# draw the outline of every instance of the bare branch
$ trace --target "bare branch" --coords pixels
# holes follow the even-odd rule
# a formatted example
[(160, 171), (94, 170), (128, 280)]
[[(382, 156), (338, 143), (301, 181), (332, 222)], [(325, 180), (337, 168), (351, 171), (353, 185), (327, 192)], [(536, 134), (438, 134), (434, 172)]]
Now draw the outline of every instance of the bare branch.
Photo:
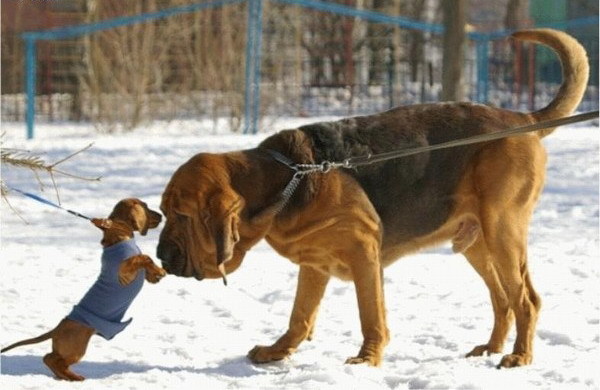
[[(44, 185), (39, 173), (44, 172), (49, 176), (59, 204), (60, 204), (60, 196), (56, 179), (56, 175), (87, 181), (99, 181), (100, 177), (93, 178), (76, 175), (63, 170), (56, 169), (57, 166), (85, 151), (91, 148), (93, 143), (51, 164), (47, 163), (38, 155), (36, 155), (29, 151), (25, 150), (10, 148), (1, 148), (0, 153), (1, 163), (20, 169), (30, 169), (41, 188), (43, 191)], [(10, 191), (10, 187), (6, 185), (2, 179), (0, 179), (0, 195), (7, 203), (12, 210), (16, 212), (6, 197)], [(1, 134), (0, 139), (5, 135)]]
[(51, 168), (53, 168), (65, 161), (71, 158), (80, 153), (89, 149), (93, 146), (93, 143), (90, 143), (90, 144), (83, 148), (73, 153), (49, 166)]

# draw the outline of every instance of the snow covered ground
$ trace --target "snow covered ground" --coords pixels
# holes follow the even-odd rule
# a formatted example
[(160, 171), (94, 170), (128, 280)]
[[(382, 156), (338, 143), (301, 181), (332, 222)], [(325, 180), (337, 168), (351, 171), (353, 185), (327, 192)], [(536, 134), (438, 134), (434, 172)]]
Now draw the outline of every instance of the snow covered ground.
[[(319, 314), (313, 342), (305, 342), (289, 360), (267, 365), (252, 365), (244, 355), (256, 344), (271, 343), (286, 329), (295, 291), (297, 268), (262, 242), (249, 253), (242, 268), (230, 276), (227, 288), (218, 280), (201, 282), (169, 276), (157, 285), (146, 285), (129, 311), (134, 320), (128, 329), (110, 342), (94, 336), (87, 353), (74, 370), (89, 379), (77, 385), (55, 380), (40, 360), (50, 349), (50, 342), (13, 350), (1, 356), (0, 388), (5, 389), (327, 389), (410, 389), (433, 388), (464, 389), (571, 389), (600, 387), (599, 324), (599, 128), (591, 126), (563, 128), (544, 140), (549, 152), (547, 185), (534, 216), (530, 235), (529, 258), (533, 281), (544, 302), (535, 339), (535, 358), (532, 366), (507, 370), (494, 369), (501, 355), (467, 359), (463, 355), (488, 339), (492, 324), (492, 312), (486, 287), (466, 261), (446, 246), (403, 259), (385, 270), (385, 289), (391, 338), (381, 368), (344, 365), (344, 359), (357, 353), (362, 340), (353, 284), (332, 280)], [(174, 170), (196, 152), (233, 150), (255, 146), (265, 135), (245, 136), (209, 134), (200, 123), (157, 123), (126, 135), (98, 135), (91, 127), (75, 125), (39, 125), (37, 139), (25, 141), (23, 124), (3, 124), (4, 146), (40, 152), (47, 161), (55, 161), (94, 141), (94, 148), (65, 163), (63, 169), (85, 176), (103, 176), (99, 183), (59, 178), (62, 205), (90, 216), (106, 216), (118, 199), (136, 195), (158, 209), (161, 192)], [(100, 266), (100, 232), (85, 221), (14, 194), (9, 200), (28, 222), (26, 226), (3, 202), (1, 209), (1, 345), (37, 335), (56, 325), (94, 281)], [(2, 166), (2, 178), (13, 187), (40, 193), (31, 173)], [(159, 228), (137, 239), (142, 250), (154, 257), (159, 232)], [(279, 129), (299, 124), (291, 120), (275, 126)], [(42, 195), (55, 200), (51, 186)], [(508, 352), (515, 338), (513, 333), (504, 351)]]

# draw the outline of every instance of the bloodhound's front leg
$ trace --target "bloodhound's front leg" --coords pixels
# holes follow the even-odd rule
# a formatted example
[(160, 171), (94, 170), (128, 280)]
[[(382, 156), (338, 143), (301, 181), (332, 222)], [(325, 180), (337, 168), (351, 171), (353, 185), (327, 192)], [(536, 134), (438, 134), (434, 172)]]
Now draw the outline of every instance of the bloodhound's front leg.
[(299, 273), (297, 290), (288, 330), (272, 346), (262, 346), (258, 345), (248, 352), (248, 356), (251, 361), (255, 363), (265, 363), (273, 361), (281, 360), (292, 354), (296, 350), (300, 343), (311, 336), (318, 310), (319, 304), (324, 294), (326, 286), (329, 280), (330, 276), (307, 266), (301, 266)]
[(379, 250), (374, 246), (365, 245), (364, 250), (357, 250), (347, 254), (353, 258), (351, 264), (358, 302), (362, 333), (364, 338), (362, 346), (357, 356), (346, 359), (346, 364), (359, 364), (366, 363), (372, 366), (380, 366), (384, 349), (390, 340), (389, 331), (387, 327), (384, 297), (382, 267), (379, 260)]

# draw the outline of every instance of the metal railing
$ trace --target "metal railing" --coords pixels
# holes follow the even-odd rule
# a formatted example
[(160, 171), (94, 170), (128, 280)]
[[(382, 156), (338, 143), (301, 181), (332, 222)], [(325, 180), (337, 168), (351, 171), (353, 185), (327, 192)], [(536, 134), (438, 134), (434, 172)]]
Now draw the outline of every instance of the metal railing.
[[(27, 138), (34, 138), (36, 82), (36, 45), (38, 41), (63, 39), (77, 37), (115, 28), (162, 19), (178, 15), (243, 3), (247, 4), (247, 17), (245, 63), (244, 110), (244, 133), (257, 133), (261, 99), (261, 68), (262, 56), (263, 4), (266, 0), (215, 0), (207, 2), (169, 8), (155, 12), (116, 18), (94, 23), (71, 26), (41, 31), (26, 32), (22, 34), (25, 45), (25, 64), (26, 124)], [(357, 9), (332, 2), (313, 0), (272, 0), (270, 1), (358, 19), (372, 23), (378, 23), (408, 29), (423, 31), (435, 35), (443, 34), (443, 26), (412, 20), (404, 17), (392, 16), (372, 11)], [(507, 30), (501, 30), (488, 33), (472, 32), (468, 33), (468, 38), (475, 43), (476, 81), (475, 101), (487, 103), (489, 94), (489, 47), (491, 41), (504, 38), (512, 32)], [(548, 24), (542, 26), (562, 29), (583, 26), (598, 25), (598, 17), (585, 18)]]

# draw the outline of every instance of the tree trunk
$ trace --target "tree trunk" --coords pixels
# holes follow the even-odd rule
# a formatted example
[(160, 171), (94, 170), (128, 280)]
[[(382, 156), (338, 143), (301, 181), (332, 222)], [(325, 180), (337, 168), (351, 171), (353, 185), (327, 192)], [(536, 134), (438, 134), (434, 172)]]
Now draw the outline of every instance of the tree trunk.
[(516, 30), (522, 27), (526, 18), (525, 13), (526, 8), (527, 10), (527, 0), (508, 0), (506, 9), (506, 13), (504, 23), (506, 29), (512, 30)]
[(464, 93), (462, 85), (462, 71), (465, 47), (466, 36), (465, 32), (466, 16), (466, 0), (456, 0), (452, 1), (443, 1), (443, 16), (445, 32), (443, 39), (443, 58), (442, 81), (442, 101), (458, 101), (464, 99)]
[[(368, 45), (370, 52), (369, 75), (368, 83), (374, 85), (379, 85), (383, 84), (386, 67), (386, 50), (389, 46), (389, 31), (391, 27), (389, 25), (374, 23), (367, 24)], [(372, 7), (372, 11), (385, 14), (391, 0), (373, 0)]]
[[(415, 30), (409, 30), (409, 53), (408, 58), (410, 69), (410, 80), (414, 82), (419, 81), (419, 68), (423, 61), (424, 52), (423, 51), (425, 38), (425, 34), (423, 31)], [(423, 17), (426, 6), (426, 0), (417, 0), (412, 2), (410, 17), (414, 20), (418, 20), (423, 21)], [(422, 69), (422, 73), (427, 70)]]

